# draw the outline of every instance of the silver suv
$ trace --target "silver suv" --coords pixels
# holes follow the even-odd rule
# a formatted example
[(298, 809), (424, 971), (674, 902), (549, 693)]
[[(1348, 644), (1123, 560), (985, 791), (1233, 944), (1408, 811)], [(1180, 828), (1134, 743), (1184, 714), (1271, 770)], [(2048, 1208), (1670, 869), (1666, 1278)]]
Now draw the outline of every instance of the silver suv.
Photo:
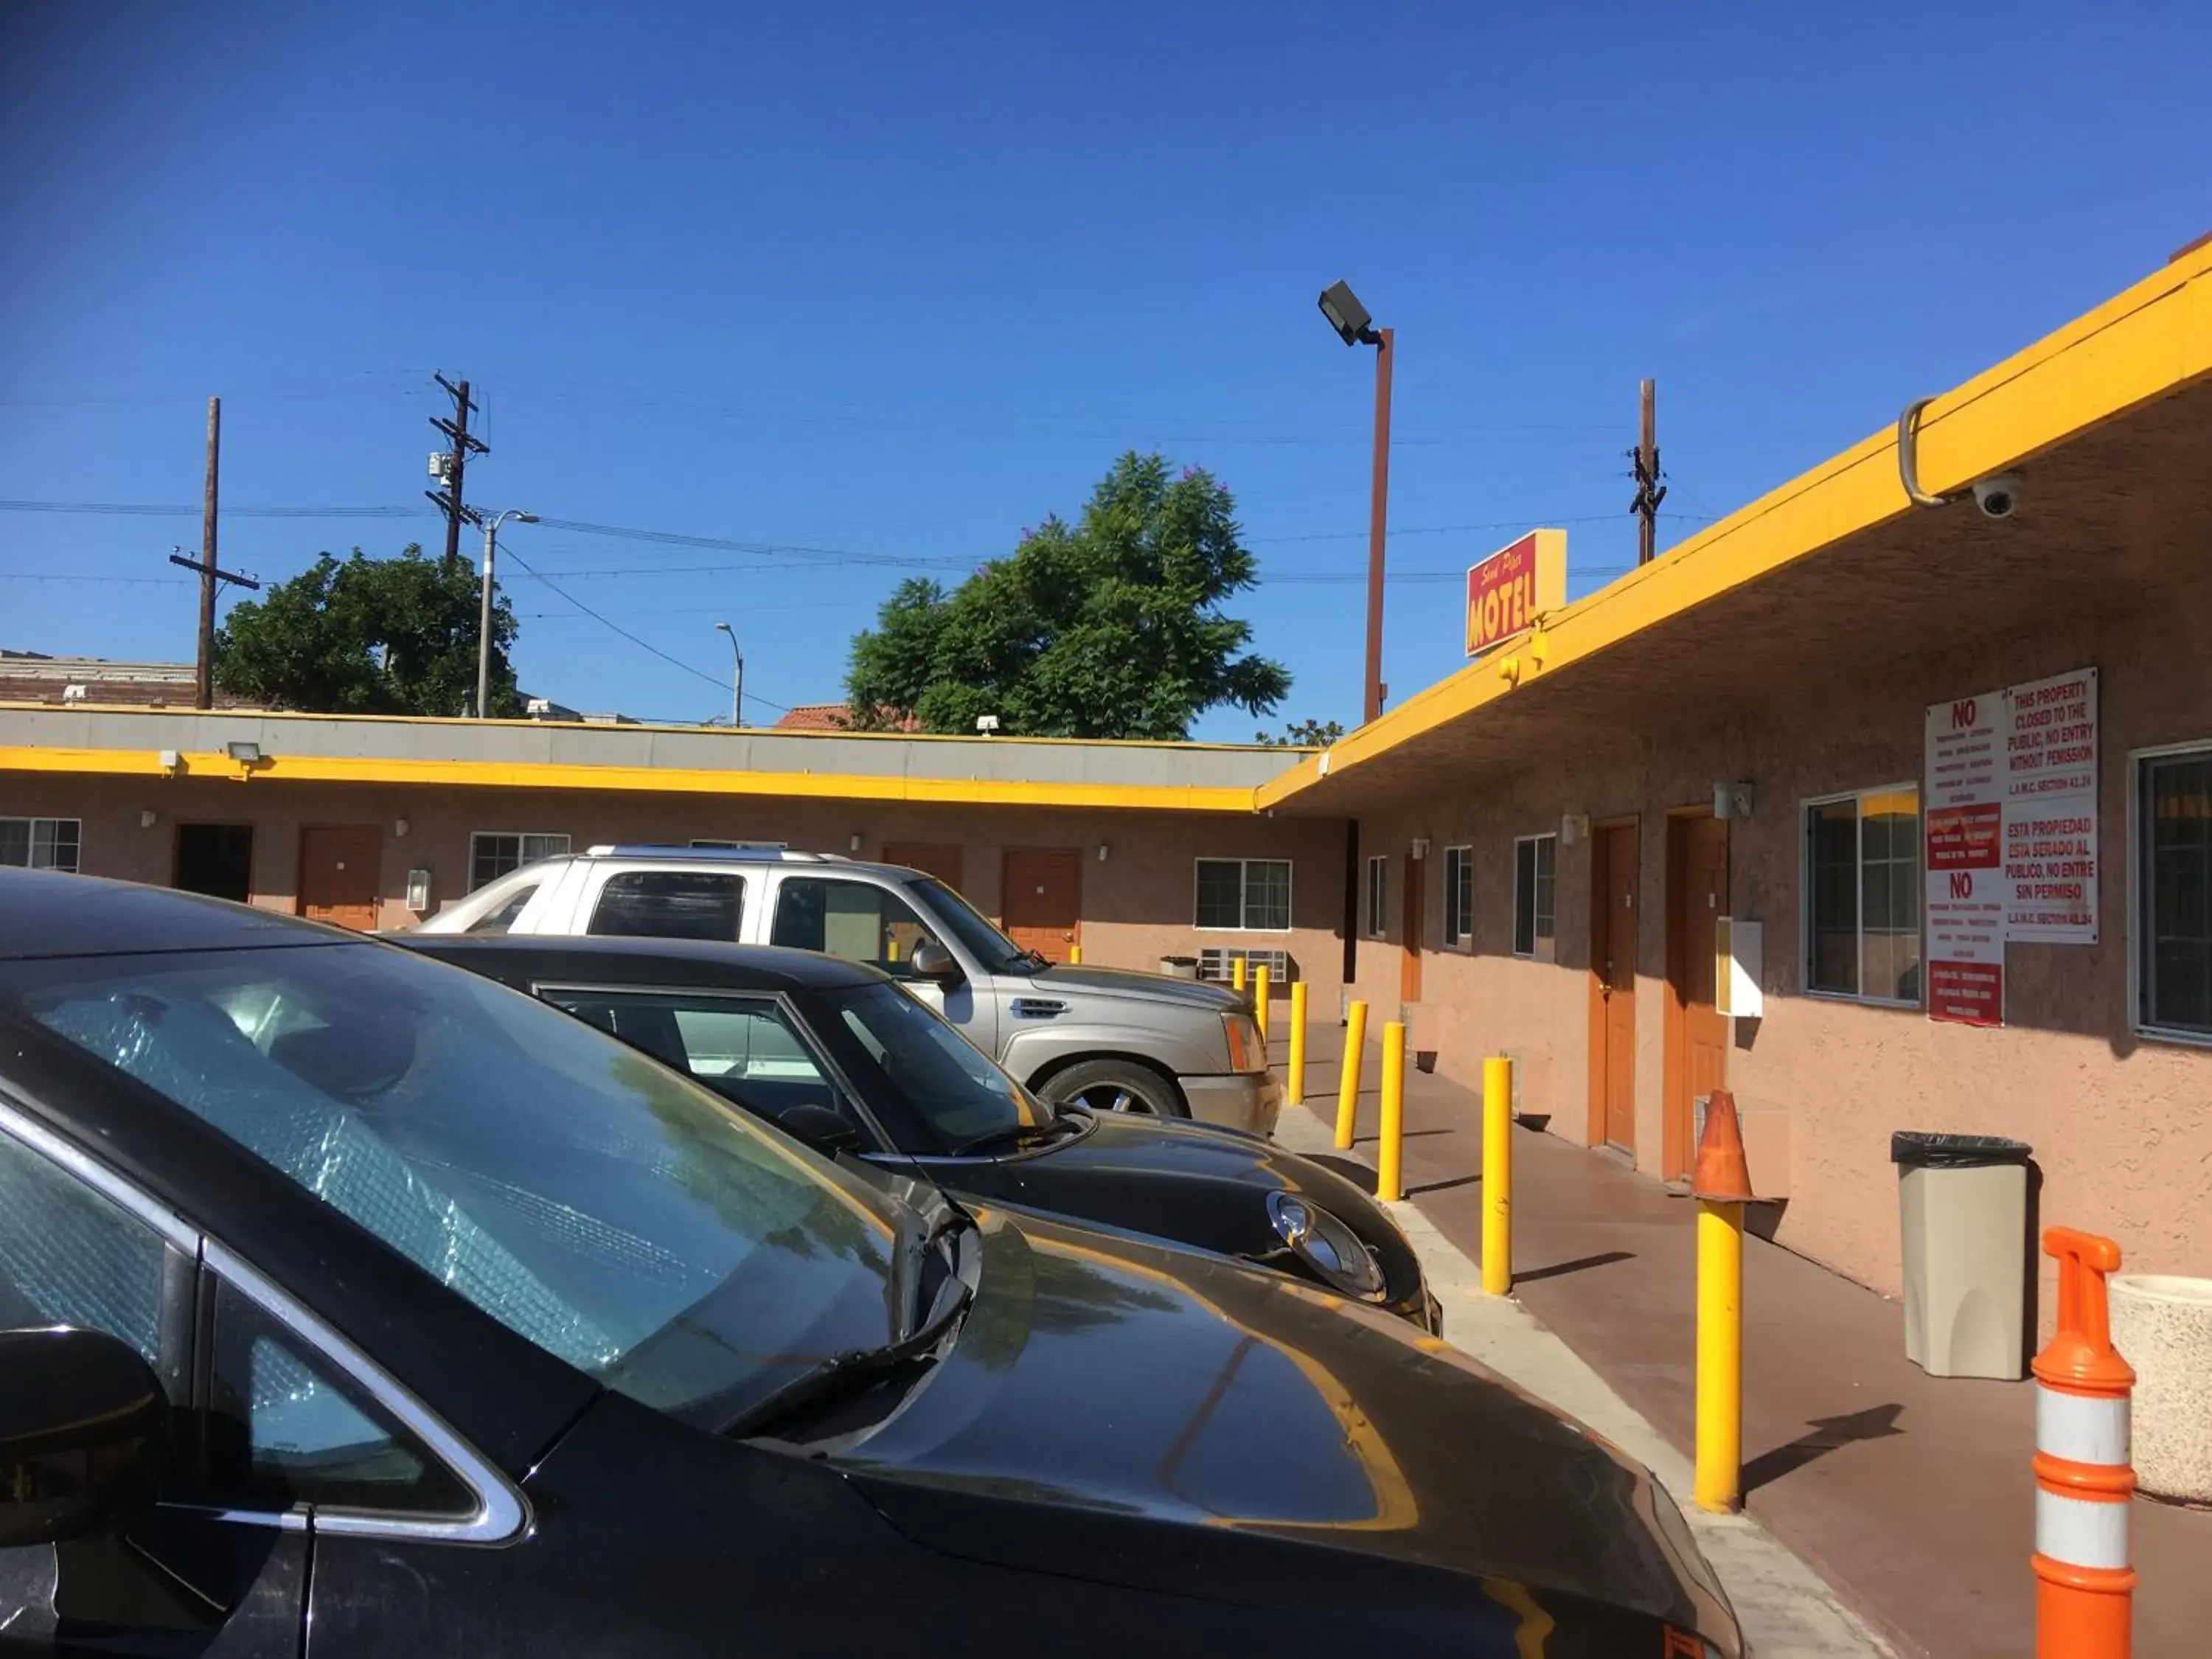
[(1219, 987), (1113, 968), (1056, 965), (1017, 946), (955, 890), (922, 871), (765, 846), (705, 848), (641, 845), (600, 847), (540, 860), (498, 878), (422, 923), (425, 933), (675, 937), (795, 947), (872, 963), (898, 977), (1014, 1076), (1048, 1100), (1100, 1109), (1181, 1115), (1265, 1134), (1273, 1133), (1281, 1100), (1246, 998)]

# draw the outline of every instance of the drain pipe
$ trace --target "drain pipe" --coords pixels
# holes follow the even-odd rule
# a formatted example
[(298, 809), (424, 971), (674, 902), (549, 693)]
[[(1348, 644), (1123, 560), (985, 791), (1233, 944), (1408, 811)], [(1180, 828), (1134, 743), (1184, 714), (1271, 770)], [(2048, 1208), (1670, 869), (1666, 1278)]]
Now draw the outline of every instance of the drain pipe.
[(1925, 493), (1919, 486), (1917, 466), (1917, 440), (1919, 416), (1935, 398), (1923, 397), (1906, 404), (1898, 421), (1896, 447), (1899, 477), (1904, 489), (1913, 504), (1923, 507), (1939, 507), (1946, 504), (1949, 497)]

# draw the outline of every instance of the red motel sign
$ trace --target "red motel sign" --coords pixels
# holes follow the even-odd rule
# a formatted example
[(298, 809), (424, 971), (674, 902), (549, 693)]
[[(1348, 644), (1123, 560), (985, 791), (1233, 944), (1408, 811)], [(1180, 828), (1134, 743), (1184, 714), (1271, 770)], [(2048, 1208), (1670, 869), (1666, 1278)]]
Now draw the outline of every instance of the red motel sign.
[(1476, 657), (1515, 635), (1535, 626), (1541, 617), (1563, 608), (1565, 602), (1565, 532), (1559, 530), (1536, 530), (1469, 568), (1467, 578), (1467, 654)]

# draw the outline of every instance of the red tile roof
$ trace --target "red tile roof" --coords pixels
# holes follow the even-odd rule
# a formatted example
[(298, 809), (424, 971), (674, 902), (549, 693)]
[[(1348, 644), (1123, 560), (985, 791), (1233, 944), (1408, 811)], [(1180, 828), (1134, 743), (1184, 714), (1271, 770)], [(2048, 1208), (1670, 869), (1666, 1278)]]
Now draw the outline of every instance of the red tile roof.
[[(850, 705), (843, 702), (798, 705), (784, 712), (772, 729), (783, 730), (839, 731), (853, 729)], [(902, 732), (920, 731), (920, 720), (910, 715), (890, 726), (888, 729)]]

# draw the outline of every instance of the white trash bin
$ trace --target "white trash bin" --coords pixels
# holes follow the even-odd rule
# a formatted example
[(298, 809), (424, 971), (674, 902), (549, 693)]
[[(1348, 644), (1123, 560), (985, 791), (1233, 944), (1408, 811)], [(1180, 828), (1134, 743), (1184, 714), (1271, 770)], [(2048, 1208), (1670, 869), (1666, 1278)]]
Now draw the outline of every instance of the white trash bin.
[(2018, 1380), (2026, 1374), (2025, 1309), (2030, 1253), (2027, 1215), (2028, 1145), (2002, 1137), (1899, 1131), (1893, 1135), (1892, 1157), (1899, 1167), (1905, 1356), (1930, 1376)]

